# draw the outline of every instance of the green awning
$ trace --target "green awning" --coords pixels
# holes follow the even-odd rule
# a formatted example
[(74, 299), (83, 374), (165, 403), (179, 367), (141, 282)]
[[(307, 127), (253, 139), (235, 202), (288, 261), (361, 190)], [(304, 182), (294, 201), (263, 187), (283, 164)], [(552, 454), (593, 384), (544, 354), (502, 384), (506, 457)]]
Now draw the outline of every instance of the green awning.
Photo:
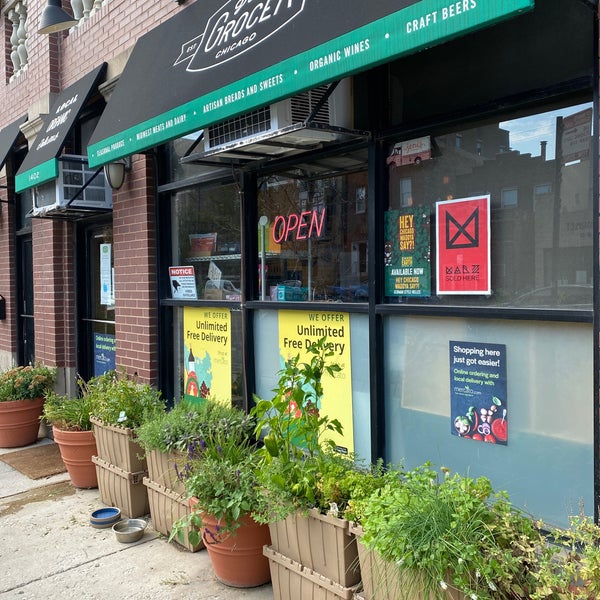
[(78, 118), (81, 111), (96, 88), (100, 79), (103, 75), (107, 64), (103, 63), (72, 85), (61, 92), (56, 99), (49, 114), (45, 119), (43, 127), (35, 140), (16, 175), (15, 184), (17, 193), (56, 178), (58, 174), (57, 158), (63, 150), (67, 137)]
[(373, 3), (362, 0), (269, 0), (259, 2), (246, 0), (203, 0), (193, 4), (139, 39), (93, 135), (88, 148), (89, 166), (97, 166), (158, 145), (234, 116), (425, 48), (533, 8), (535, 0), (377, 0)]

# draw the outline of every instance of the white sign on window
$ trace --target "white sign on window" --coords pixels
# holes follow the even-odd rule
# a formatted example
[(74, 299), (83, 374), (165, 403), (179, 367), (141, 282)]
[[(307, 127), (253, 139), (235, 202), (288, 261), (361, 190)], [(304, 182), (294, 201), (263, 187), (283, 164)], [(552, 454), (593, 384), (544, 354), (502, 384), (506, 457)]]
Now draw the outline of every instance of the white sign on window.
[(113, 270), (111, 265), (112, 261), (112, 244), (100, 244), (100, 304), (108, 306), (114, 306)]

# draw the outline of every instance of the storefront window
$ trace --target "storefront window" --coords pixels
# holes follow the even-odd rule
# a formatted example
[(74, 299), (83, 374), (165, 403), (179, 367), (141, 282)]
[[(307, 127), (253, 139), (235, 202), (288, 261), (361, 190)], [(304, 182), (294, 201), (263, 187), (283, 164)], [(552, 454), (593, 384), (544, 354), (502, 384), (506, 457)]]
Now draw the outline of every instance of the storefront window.
[[(175, 351), (173, 356), (174, 380), (174, 397), (184, 399), (192, 403), (201, 402), (203, 398), (209, 397), (227, 403), (230, 399), (232, 404), (241, 409), (245, 407), (243, 376), (243, 342), (241, 309), (222, 308), (217, 310), (213, 307), (186, 306), (177, 308), (174, 313), (173, 339)], [(210, 328), (213, 323), (218, 323), (218, 328)]]
[[(171, 197), (172, 245), (172, 265), (194, 268), (196, 298), (182, 296), (183, 300), (202, 300), (211, 302), (178, 306), (174, 312), (173, 343), (174, 397), (194, 402), (210, 397), (242, 407), (244, 403), (242, 377), (243, 352), (242, 341), (241, 297), (240, 198), (239, 189), (234, 183), (186, 187), (174, 192)], [(172, 289), (172, 297), (176, 298), (176, 291)]]
[(389, 205), (385, 217), (386, 236), (385, 240), (386, 300), (393, 303), (433, 303), (437, 304), (592, 310), (593, 253), (592, 248), (592, 104), (579, 104), (515, 119), (497, 121), (469, 129), (391, 143), (387, 161), (389, 170)]
[(259, 237), (260, 275), (264, 266), (265, 278), (260, 280), (260, 299), (278, 301), (366, 302), (368, 298), (367, 276), (368, 238), (367, 218), (368, 204), (367, 172), (362, 172), (320, 179), (273, 176), (262, 181), (259, 188)]
[(174, 264), (180, 266), (193, 265), (198, 299), (216, 300), (241, 301), (240, 195), (238, 187), (234, 184), (201, 187), (197, 186), (182, 189), (173, 195), (172, 209), (173, 231), (173, 252)]

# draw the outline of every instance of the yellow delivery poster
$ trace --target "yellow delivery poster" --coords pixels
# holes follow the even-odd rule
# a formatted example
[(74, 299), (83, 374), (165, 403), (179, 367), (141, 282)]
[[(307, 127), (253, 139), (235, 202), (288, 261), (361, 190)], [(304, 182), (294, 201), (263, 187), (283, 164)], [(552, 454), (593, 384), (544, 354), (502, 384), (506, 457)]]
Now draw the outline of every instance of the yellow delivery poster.
[(189, 401), (200, 402), (209, 397), (227, 404), (231, 403), (231, 315), (230, 310), (221, 308), (185, 307), (183, 320), (184, 398)]
[(325, 337), (333, 352), (332, 356), (328, 358), (329, 364), (337, 363), (342, 369), (332, 377), (325, 372), (322, 380), (323, 392), (322, 406), (318, 407), (321, 413), (332, 419), (338, 419), (343, 426), (343, 437), (331, 432), (330, 437), (342, 452), (353, 452), (352, 384), (350, 338), (350, 322), (349, 313), (309, 311), (279, 311), (278, 321), (280, 357), (282, 364), (290, 358), (300, 355), (300, 362), (308, 362), (312, 356), (306, 349), (313, 342)]

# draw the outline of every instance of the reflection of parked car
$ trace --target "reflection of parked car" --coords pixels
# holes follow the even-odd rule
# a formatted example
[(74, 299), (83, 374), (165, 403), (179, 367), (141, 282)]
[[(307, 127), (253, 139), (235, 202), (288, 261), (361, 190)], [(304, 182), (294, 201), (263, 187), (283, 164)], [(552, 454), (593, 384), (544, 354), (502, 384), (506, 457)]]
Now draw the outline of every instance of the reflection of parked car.
[(593, 290), (592, 285), (584, 284), (565, 284), (567, 285), (549, 286), (535, 289), (520, 295), (515, 298), (506, 304), (515, 307), (529, 307), (533, 308), (538, 307), (552, 307), (570, 309), (592, 309), (593, 297)]

